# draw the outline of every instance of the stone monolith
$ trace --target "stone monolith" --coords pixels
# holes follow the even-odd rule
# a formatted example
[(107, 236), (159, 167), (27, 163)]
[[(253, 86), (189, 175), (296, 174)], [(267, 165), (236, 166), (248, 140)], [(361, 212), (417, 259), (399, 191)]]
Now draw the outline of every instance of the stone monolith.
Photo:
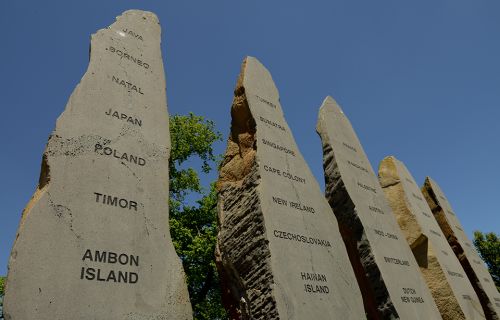
[(161, 30), (158, 19), (153, 13), (135, 10), (123, 12), (109, 28), (100, 30), (91, 37), (91, 51), (88, 69), (71, 96), (65, 110), (58, 119), (44, 152), (39, 183), (35, 193), (23, 212), (17, 236), (10, 258), (4, 305), (5, 318), (10, 320), (49, 319), (193, 319), (182, 265), (173, 247), (168, 226), (169, 171), (168, 162), (170, 151), (169, 121), (166, 104), (165, 78), (160, 46)]
[(486, 318), (496, 320), (500, 319), (500, 294), (496, 288), (492, 278), (487, 269), (483, 261), (475, 249), (473, 244), (465, 233), (459, 220), (441, 189), (437, 183), (429, 177), (427, 177), (421, 189), (424, 196), (431, 210), (450, 246), (460, 262), (480, 301)]
[(409, 244), (441, 314), (444, 320), (477, 319), (484, 319), (484, 314), (480, 302), (461, 265), (452, 250), (439, 226), (413, 177), (404, 164), (393, 156), (382, 159), (379, 168), (379, 180), (386, 197)]
[(317, 319), (365, 319), (361, 295), (333, 214), (316, 181), (298, 149), (290, 129), (285, 120), (276, 87), (268, 70), (254, 57), (246, 57), (236, 86), (231, 112), (232, 120), (227, 149), (220, 170), (218, 184), (219, 196), (218, 209), (220, 228), (218, 236), (218, 263), (223, 279), (224, 300), (232, 319)]
[(371, 319), (441, 319), (440, 314), (420, 272), (414, 257), (400, 229), (359, 140), (348, 119), (338, 105), (331, 97), (327, 97), (320, 108), (317, 129), (322, 141), (326, 197), (337, 218), (342, 235), (348, 249), (350, 259), (362, 291), (366, 311)]

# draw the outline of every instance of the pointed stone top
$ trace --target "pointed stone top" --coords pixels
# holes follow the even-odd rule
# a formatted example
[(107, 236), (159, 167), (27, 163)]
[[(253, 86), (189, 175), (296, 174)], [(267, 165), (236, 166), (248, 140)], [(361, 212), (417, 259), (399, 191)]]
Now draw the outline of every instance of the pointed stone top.
[(342, 114), (344, 114), (343, 110), (341, 108), (333, 97), (329, 96), (327, 96), (324, 100), (320, 108), (320, 114), (326, 112), (334, 112)]
[[(138, 45), (144, 50), (147, 49), (142, 46), (146, 41), (150, 45), (154, 44), (155, 49), (160, 46), (161, 38), (161, 28), (159, 20), (156, 14), (152, 12), (133, 9), (125, 11), (120, 15), (115, 18), (115, 22), (106, 28), (101, 29), (91, 36), (94, 38), (99, 34), (110, 34), (114, 41), (128, 40), (133, 42)], [(130, 52), (125, 52), (129, 55), (130, 55)]]
[(116, 17), (117, 21), (120, 17), (125, 16), (142, 16), (143, 18), (143, 20), (153, 20), (158, 23), (159, 23), (159, 20), (156, 14), (152, 12), (148, 11), (145, 11), (137, 9), (131, 9), (123, 12), (120, 16)]
[(325, 119), (329, 119), (328, 113), (332, 113), (339, 114), (345, 116), (341, 108), (335, 100), (335, 99), (328, 95), (323, 101), (318, 113), (318, 119), (317, 123), (316, 130), (318, 134), (328, 134), (325, 130), (326, 126), (328, 126), (328, 121)]
[(279, 101), (279, 93), (270, 73), (264, 65), (255, 57), (247, 56), (243, 62), (239, 80), (237, 87), (242, 86), (245, 88), (245, 92), (247, 92), (247, 96), (253, 94), (266, 95), (261, 97), (270, 100)]
[(430, 176), (426, 176), (425, 181), (426, 182), (433, 183), (431, 184), (436, 185), (436, 183)]
[[(429, 176), (426, 176), (423, 186), (423, 188), (426, 188), (438, 191), (439, 192), (443, 193), (438, 183)], [(442, 200), (442, 199), (435, 198), (435, 201), (439, 204), (441, 204)]]

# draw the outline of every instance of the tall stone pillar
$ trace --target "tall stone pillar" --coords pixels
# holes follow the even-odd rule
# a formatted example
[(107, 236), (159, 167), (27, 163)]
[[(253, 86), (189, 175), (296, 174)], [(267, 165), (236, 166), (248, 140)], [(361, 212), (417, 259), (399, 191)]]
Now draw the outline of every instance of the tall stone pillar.
[(441, 319), (440, 314), (419, 269), (416, 261), (401, 231), (360, 142), (350, 122), (340, 107), (331, 97), (327, 97), (320, 108), (317, 127), (317, 131), (321, 138), (323, 149), (323, 163), (325, 174), (325, 190), (326, 196), (339, 222), (341, 232), (362, 291), (366, 311), (371, 319)]
[(255, 58), (246, 57), (236, 87), (231, 112), (232, 121), (228, 144), (218, 179), (220, 231), (218, 237), (218, 262), (223, 278), (224, 301), (231, 314), (231, 319), (284, 319), (293, 320), (316, 319), (350, 319), (357, 320), (365, 318), (360, 292), (333, 214), (316, 181), (298, 149), (290, 129), (285, 120), (277, 89), (268, 70)]
[(404, 164), (392, 156), (383, 159), (379, 167), (379, 179), (391, 207), (396, 215), (399, 224), (415, 256), (421, 271), (429, 287), (443, 318), (447, 320), (472, 319), (484, 319), (484, 314), (479, 300), (462, 267), (448, 243), (413, 177)]
[(4, 305), (5, 318), (10, 320), (51, 319), (193, 319), (182, 266), (173, 246), (169, 232), (168, 211), (169, 182), (168, 161), (170, 153), (169, 122), (166, 103), (165, 79), (160, 47), (161, 31), (158, 19), (153, 13), (135, 10), (123, 12), (112, 25), (91, 36), (90, 61), (87, 71), (71, 96), (65, 110), (59, 118), (44, 152), (39, 183), (35, 193), (23, 212), (17, 236), (10, 258)]

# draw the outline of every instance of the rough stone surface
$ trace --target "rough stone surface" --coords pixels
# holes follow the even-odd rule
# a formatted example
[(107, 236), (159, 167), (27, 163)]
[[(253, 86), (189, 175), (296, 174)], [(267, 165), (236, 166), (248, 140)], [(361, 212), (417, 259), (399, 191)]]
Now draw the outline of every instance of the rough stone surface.
[(327, 97), (320, 108), (317, 129), (322, 141), (323, 151), (323, 164), (325, 172), (326, 196), (337, 218), (346, 245), (349, 249), (349, 255), (361, 287), (366, 311), (371, 319), (441, 319), (440, 314), (420, 272), (418, 266), (389, 206), (367, 157), (349, 121), (341, 109), (331, 97)]
[(447, 320), (472, 319), (484, 319), (484, 314), (480, 302), (461, 265), (454, 254), (422, 194), (414, 179), (403, 163), (394, 157), (385, 157), (379, 167), (379, 179), (391, 207), (396, 215), (399, 224), (415, 256), (426, 281), (430, 289), (443, 318)]
[(453, 211), (451, 206), (438, 184), (428, 176), (421, 190), (430, 208), (449, 244), (460, 262), (480, 301), (486, 318), (496, 320), (500, 319), (500, 295), (495, 286), (493, 280), (484, 263), (475, 249), (473, 244), (465, 233), (456, 215)]
[(224, 292), (224, 301), (234, 319), (361, 319), (365, 318), (360, 292), (333, 214), (318, 185), (298, 149), (291, 132), (283, 116), (278, 93), (270, 74), (256, 58), (248, 57), (244, 60), (231, 110), (232, 120), (228, 144), (218, 180), (219, 200), (218, 206), (220, 229), (218, 237), (218, 265), (222, 275)]
[(182, 266), (172, 244), (168, 227), (168, 208), (169, 184), (168, 161), (170, 153), (169, 123), (166, 105), (165, 79), (160, 46), (161, 28), (154, 13), (132, 10), (124, 12), (109, 28), (100, 30), (92, 36), (90, 62), (87, 71), (71, 96), (65, 110), (59, 118), (45, 150), (38, 188), (23, 212), (16, 240), (11, 253), (4, 306), (5, 318), (9, 320), (52, 319), (192, 319), (191, 308)]

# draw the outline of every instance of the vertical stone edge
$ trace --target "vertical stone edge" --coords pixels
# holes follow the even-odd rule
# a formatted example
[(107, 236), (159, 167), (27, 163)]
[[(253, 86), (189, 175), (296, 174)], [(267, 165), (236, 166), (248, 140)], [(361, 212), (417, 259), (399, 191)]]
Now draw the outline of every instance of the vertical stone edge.
[(216, 249), (216, 263), (221, 279), (223, 303), (232, 319), (279, 319), (278, 312), (273, 292), (274, 279), (271, 270), (269, 243), (266, 233), (258, 188), (260, 181), (259, 168), (256, 157), (256, 124), (250, 110), (243, 85), (246, 63), (245, 59), (238, 79), (231, 108), (231, 129), (225, 154), (219, 169), (219, 177), (217, 182), (218, 198), (218, 220), (219, 230)]
[(323, 164), (325, 184), (325, 196), (337, 219), (340, 232), (348, 253), (349, 258), (361, 291), (365, 310), (370, 319), (379, 319), (400, 318), (391, 299), (379, 269), (375, 261), (370, 244), (366, 236), (364, 228), (360, 220), (354, 204), (343, 182), (332, 147), (329, 143), (330, 138), (325, 127), (324, 115), (327, 107), (326, 103), (330, 99), (334, 101), (332, 97), (326, 97), (320, 109), (316, 129), (317, 133), (320, 137), (322, 145), (323, 157)]
[(463, 268), (479, 299), (487, 320), (499, 320), (500, 318), (493, 308), (492, 303), (482, 286), (463, 249), (453, 231), (451, 227), (444, 211), (433, 189), (430, 177), (426, 177), (425, 181), (421, 189), (422, 193), (447, 240)]
[(6, 320), (11, 320), (12, 318), (9, 313), (9, 309), (4, 307), (9, 304), (8, 300), (6, 304), (6, 297), (8, 298), (9, 286), (9, 276), (10, 266), (13, 264), (17, 254), (16, 245), (19, 236), (23, 229), (24, 223), (32, 208), (38, 201), (48, 189), (50, 180), (50, 168), (48, 164), (46, 151), (48, 147), (46, 146), (42, 159), (39, 181), (32, 196), (23, 210), (21, 214), (20, 222), (17, 230), (15, 239), (10, 252), (7, 268), (7, 273), (5, 282), (4, 286), (3, 309), (2, 308), (3, 315)]

